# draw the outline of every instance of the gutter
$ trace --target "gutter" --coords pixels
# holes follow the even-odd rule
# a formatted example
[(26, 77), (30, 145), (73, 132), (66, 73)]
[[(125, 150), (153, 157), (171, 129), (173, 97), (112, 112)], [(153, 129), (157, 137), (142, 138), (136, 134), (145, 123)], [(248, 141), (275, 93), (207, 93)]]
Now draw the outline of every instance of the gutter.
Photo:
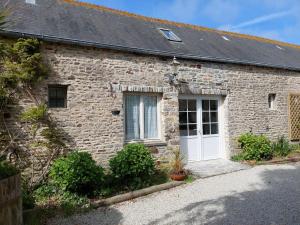
[(32, 38), (32, 37), (43, 40), (47, 42), (67, 44), (82, 46), (87, 47), (94, 47), (102, 49), (116, 50), (126, 52), (156, 56), (169, 57), (173, 57), (175, 56), (180, 59), (193, 60), (199, 61), (214, 62), (230, 64), (244, 65), (251, 66), (265, 67), (277, 69), (281, 69), (300, 72), (300, 68), (288, 67), (277, 65), (265, 63), (261, 63), (254, 61), (250, 61), (238, 60), (227, 58), (222, 58), (207, 56), (195, 55), (187, 54), (183, 54), (176, 52), (164, 51), (149, 49), (145, 49), (141, 48), (124, 46), (118, 45), (114, 45), (96, 42), (93, 42), (75, 39), (65, 38), (47, 35), (20, 32), (11, 30), (0, 30), (0, 34), (8, 37), (17, 38), (23, 37), (28, 38)]

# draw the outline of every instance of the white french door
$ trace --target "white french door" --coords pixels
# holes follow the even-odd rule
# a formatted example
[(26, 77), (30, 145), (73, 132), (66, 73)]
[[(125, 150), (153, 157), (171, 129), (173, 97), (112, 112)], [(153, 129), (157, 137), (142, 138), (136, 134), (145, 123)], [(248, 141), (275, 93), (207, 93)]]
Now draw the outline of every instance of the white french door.
[(179, 119), (180, 141), (181, 149), (187, 161), (195, 161), (215, 159), (220, 158), (220, 97), (192, 96), (183, 96), (179, 98)]

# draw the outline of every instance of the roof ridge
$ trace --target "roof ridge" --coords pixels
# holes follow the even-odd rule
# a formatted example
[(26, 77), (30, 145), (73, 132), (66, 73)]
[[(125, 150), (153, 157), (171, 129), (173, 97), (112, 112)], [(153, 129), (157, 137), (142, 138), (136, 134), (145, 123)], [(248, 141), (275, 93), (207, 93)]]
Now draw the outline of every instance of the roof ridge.
[(58, 0), (58, 1), (66, 3), (73, 5), (78, 6), (95, 9), (104, 11), (118, 14), (124, 16), (131, 17), (142, 20), (147, 21), (164, 24), (171, 25), (179, 27), (183, 27), (190, 28), (196, 30), (212, 32), (217, 33), (221, 35), (229, 35), (235, 37), (246, 39), (253, 40), (260, 42), (266, 43), (299, 49), (300, 49), (300, 45), (294, 44), (266, 38), (257, 36), (238, 33), (228, 31), (224, 31), (206, 27), (184, 23), (161, 19), (157, 18), (149, 17), (116, 9), (111, 8), (104, 6), (83, 2), (76, 0)]

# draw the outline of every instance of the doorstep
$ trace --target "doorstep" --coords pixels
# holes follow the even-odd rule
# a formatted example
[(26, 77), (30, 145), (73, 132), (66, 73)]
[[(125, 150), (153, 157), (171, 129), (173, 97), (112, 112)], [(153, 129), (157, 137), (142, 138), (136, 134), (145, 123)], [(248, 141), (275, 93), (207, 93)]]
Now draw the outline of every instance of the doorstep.
[(186, 169), (195, 176), (200, 178), (204, 178), (218, 175), (230, 173), (251, 168), (251, 166), (237, 162), (230, 161), (230, 160), (221, 159), (217, 159), (215, 160), (202, 161), (192, 162), (188, 162), (184, 169)]

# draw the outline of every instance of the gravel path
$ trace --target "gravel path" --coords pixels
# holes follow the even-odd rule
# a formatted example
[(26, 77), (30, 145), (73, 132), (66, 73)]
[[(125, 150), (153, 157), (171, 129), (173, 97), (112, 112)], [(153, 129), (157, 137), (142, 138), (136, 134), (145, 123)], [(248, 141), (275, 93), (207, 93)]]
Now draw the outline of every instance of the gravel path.
[(300, 163), (295, 164), (259, 166), (251, 169), (214, 177), (198, 180), (190, 184), (182, 186), (134, 200), (115, 205), (109, 208), (98, 209), (83, 215), (77, 215), (72, 217), (61, 219), (57, 218), (48, 222), (52, 225), (113, 225), (122, 224), (126, 225), (157, 224), (168, 224), (172, 225), (179, 224), (218, 224), (231, 225), (280, 224), (300, 224)]

